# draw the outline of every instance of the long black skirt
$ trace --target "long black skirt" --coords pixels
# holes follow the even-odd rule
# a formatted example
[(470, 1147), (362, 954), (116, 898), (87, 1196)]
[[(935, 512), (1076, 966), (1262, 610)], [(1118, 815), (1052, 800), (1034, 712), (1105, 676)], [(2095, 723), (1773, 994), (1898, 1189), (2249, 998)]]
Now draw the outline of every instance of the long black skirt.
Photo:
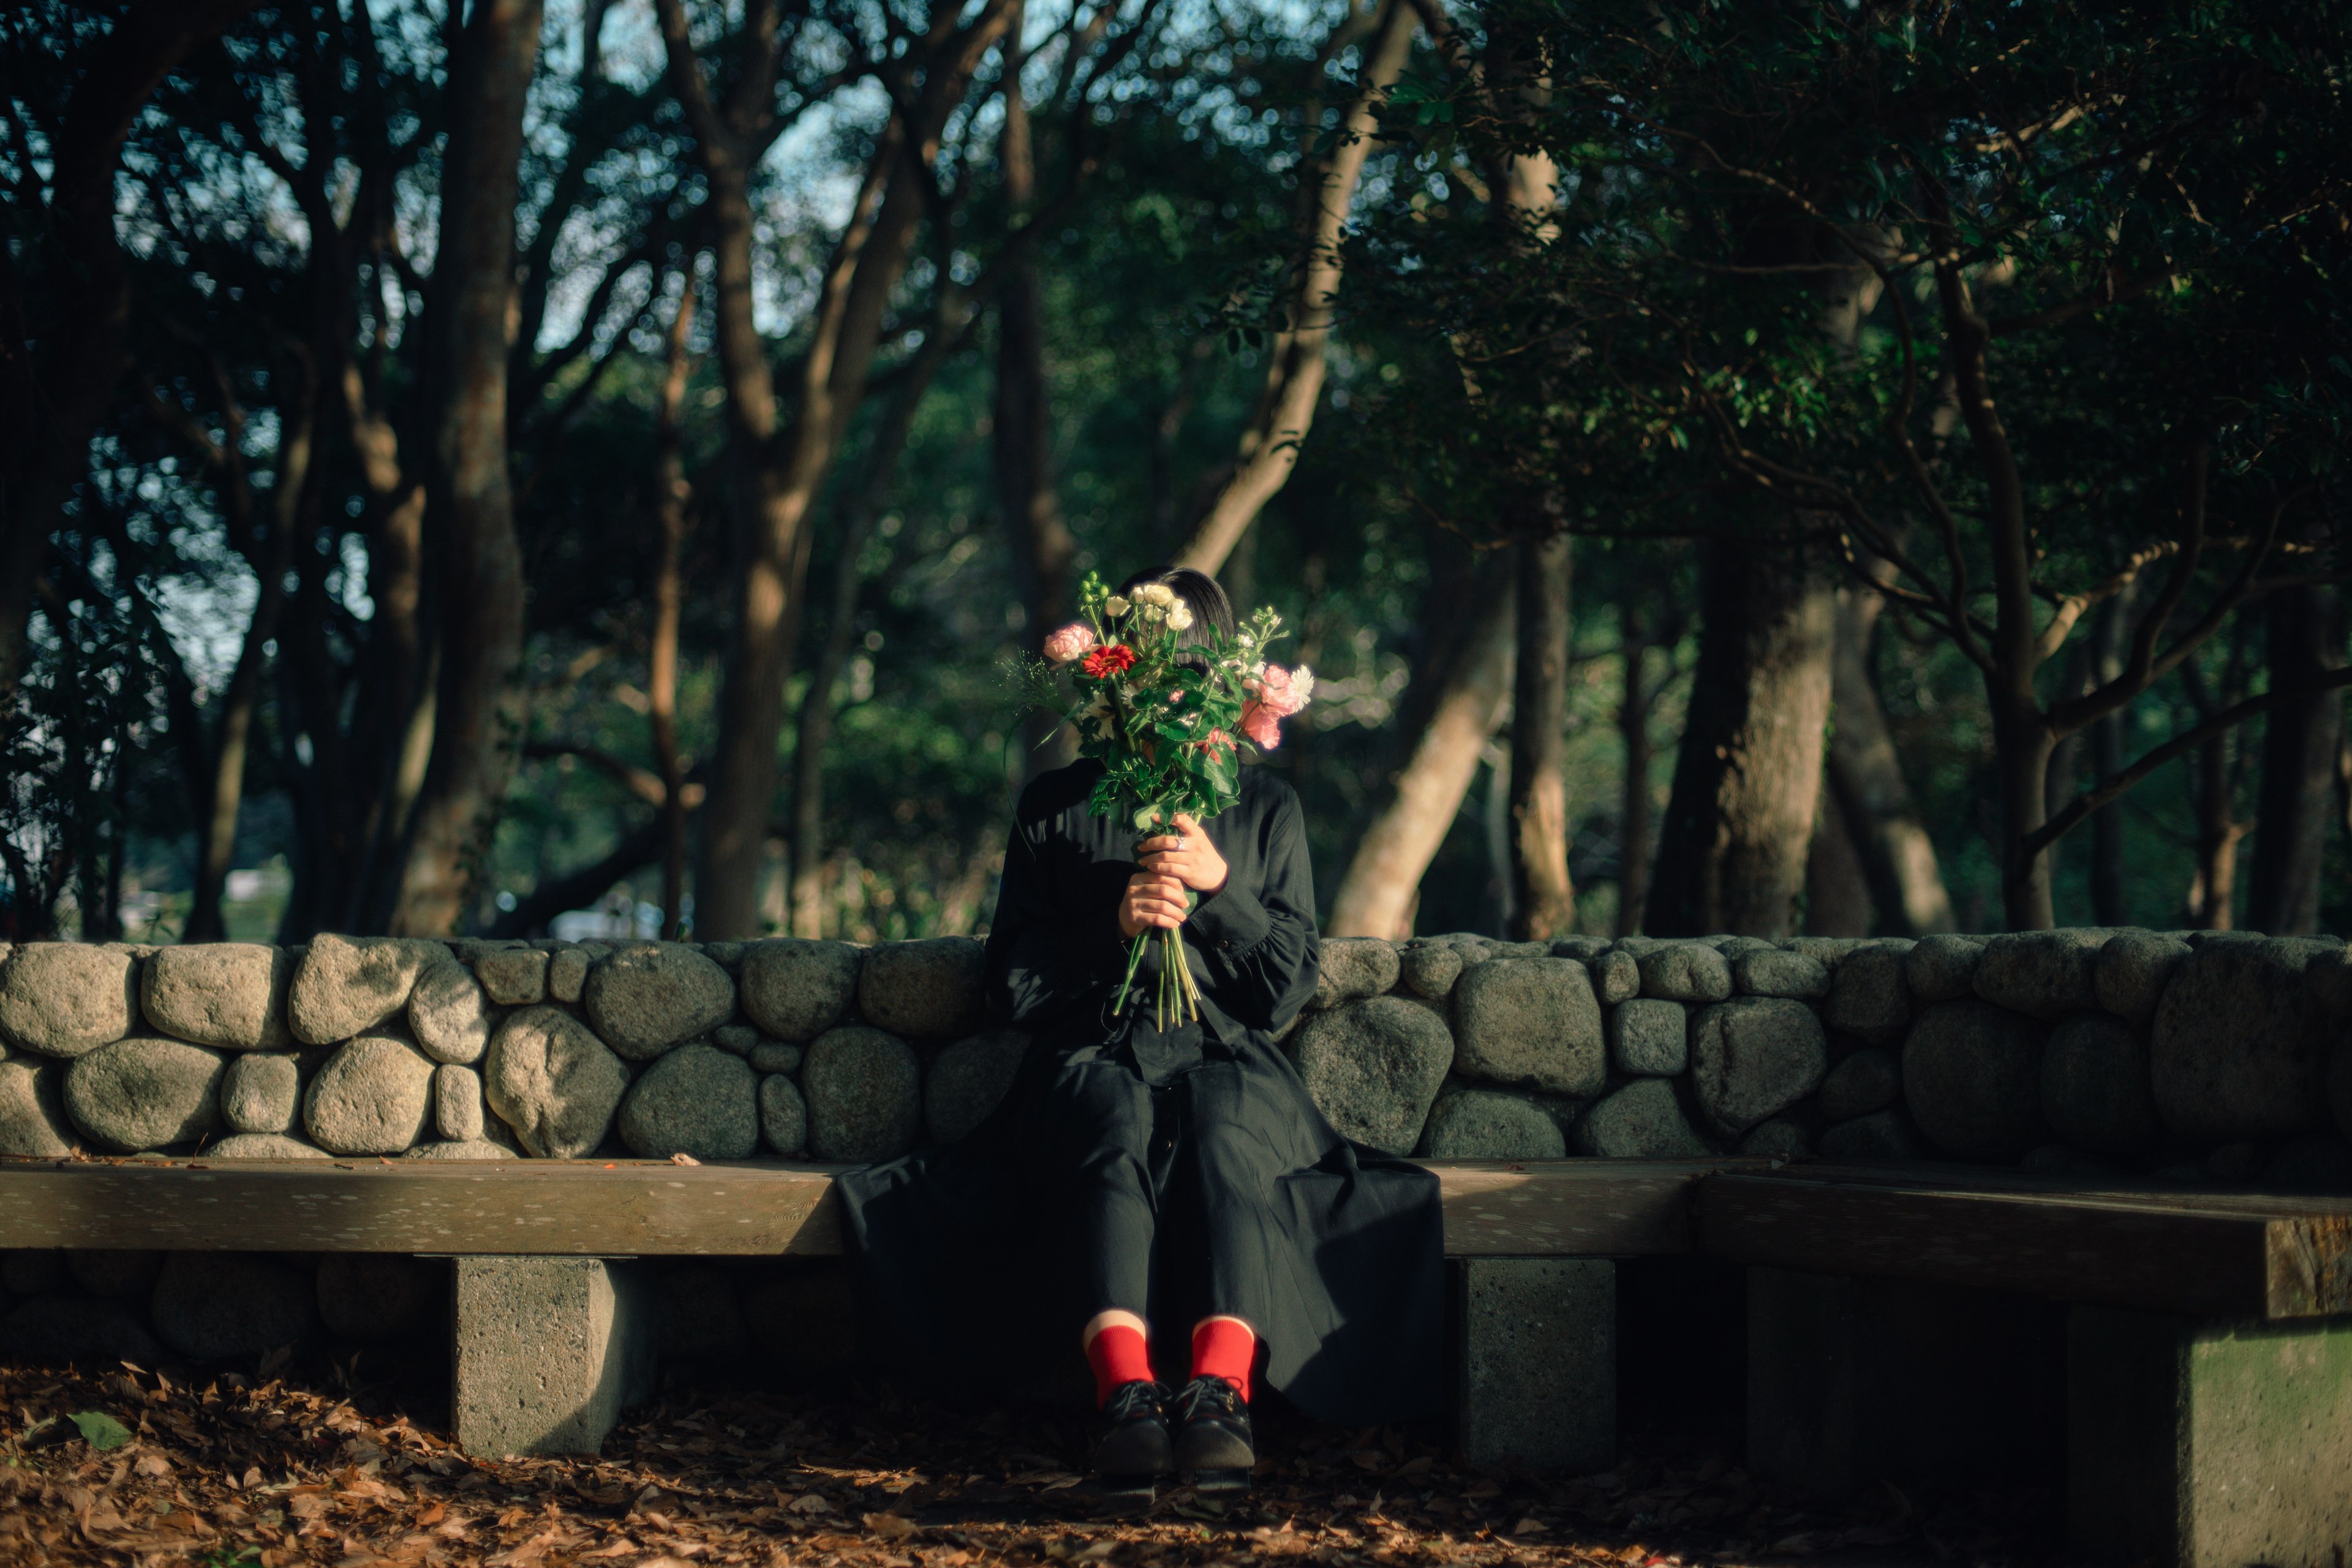
[(1443, 1401), (1443, 1228), (1436, 1179), (1420, 1167), (1351, 1144), (1330, 1127), (1286, 1059), (1248, 1041), (1150, 1082), (1127, 1046), (1034, 1047), (1000, 1109), (965, 1142), (845, 1173), (837, 1184), (866, 1308), (888, 1335), (893, 1361), (915, 1360), (929, 1375), (966, 1389), (1035, 1378), (1075, 1351), (1083, 1323), (1108, 1308), (1138, 1311), (1153, 1325), (1155, 1342), (1181, 1344), (1201, 1316), (1228, 1312), (1252, 1324), (1263, 1342), (1262, 1379), (1312, 1418), (1351, 1424), (1399, 1421), (1435, 1414)]

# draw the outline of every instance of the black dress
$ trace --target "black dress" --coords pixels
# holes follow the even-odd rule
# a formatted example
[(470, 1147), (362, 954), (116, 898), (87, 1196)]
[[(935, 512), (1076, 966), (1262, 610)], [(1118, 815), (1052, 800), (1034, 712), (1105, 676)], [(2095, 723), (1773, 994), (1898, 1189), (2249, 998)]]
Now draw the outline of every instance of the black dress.
[[(1014, 1084), (992, 1116), (962, 1142), (846, 1173), (838, 1184), (868, 1307), (889, 1334), (892, 1354), (954, 1382), (1023, 1380), (1075, 1349), (1082, 1324), (1107, 1308), (1139, 1311), (1153, 1325), (1155, 1347), (1181, 1350), (1192, 1322), (1226, 1312), (1250, 1322), (1264, 1342), (1263, 1379), (1312, 1417), (1360, 1425), (1433, 1415), (1442, 1400), (1442, 1221), (1436, 1180), (1420, 1167), (1348, 1142), (1323, 1117), (1272, 1037), (1315, 994), (1315, 907), (1301, 810), (1294, 792), (1266, 768), (1244, 768), (1238, 802), (1207, 826), (1231, 870), (1225, 889), (1202, 900), (1183, 928), (1191, 967), (1204, 994), (1201, 1022), (1163, 1033), (1151, 1026), (1149, 1003), (1112, 1015), (1129, 946), (1118, 931), (1116, 908), (1136, 865), (1124, 825), (1087, 811), (1099, 765), (1085, 761), (1034, 780), (1018, 805), (986, 953), (991, 1011), (1034, 1037)], [(1136, 982), (1150, 997), (1156, 943)]]

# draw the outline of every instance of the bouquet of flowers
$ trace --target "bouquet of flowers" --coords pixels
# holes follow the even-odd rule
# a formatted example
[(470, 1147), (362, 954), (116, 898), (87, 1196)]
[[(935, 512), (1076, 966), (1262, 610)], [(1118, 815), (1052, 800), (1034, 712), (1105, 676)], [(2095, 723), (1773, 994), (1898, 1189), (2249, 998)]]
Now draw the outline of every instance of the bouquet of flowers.
[[(1229, 637), (1213, 635), (1186, 647), (1179, 637), (1195, 624), (1192, 611), (1173, 590), (1161, 583), (1140, 585), (1131, 596), (1116, 595), (1091, 572), (1080, 586), (1081, 619), (1052, 634), (1044, 644), (1045, 658), (1023, 666), (1023, 683), (1030, 704), (1066, 718), (1077, 732), (1080, 752), (1105, 767), (1088, 805), (1093, 814), (1124, 820), (1141, 837), (1185, 814), (1206, 822), (1238, 798), (1240, 753), (1246, 745), (1270, 751), (1279, 743), (1279, 721), (1303, 709), (1312, 694), (1314, 677), (1305, 668), (1288, 670), (1266, 661), (1265, 648), (1283, 635), (1279, 616), (1261, 607)], [(1158, 931), (1164, 949), (1154, 1016), (1162, 1029), (1198, 1016), (1199, 989), (1189, 970), (1179, 931)], [(1136, 937), (1116, 1007), (1123, 1011), (1151, 931)]]

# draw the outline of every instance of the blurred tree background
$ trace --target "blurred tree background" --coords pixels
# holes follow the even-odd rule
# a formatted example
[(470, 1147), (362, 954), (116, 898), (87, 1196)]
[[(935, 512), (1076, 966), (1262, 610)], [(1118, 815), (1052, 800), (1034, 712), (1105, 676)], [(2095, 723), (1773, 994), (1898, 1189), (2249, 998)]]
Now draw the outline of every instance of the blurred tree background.
[(1898, 933), (2063, 924), (2352, 928), (2352, 773), (2344, 541), (2352, 207), (2342, 149), (2346, 6), (1801, 0), (1773, 5), (1412, 0), (427, 0), (31, 2), (8, 20), (0, 277), (0, 679), (6, 711), (0, 938), (302, 940), (314, 931), (895, 938), (984, 928), (1013, 796), (1066, 752), (1015, 710), (997, 665), (1065, 618), (1076, 578), (1181, 560), (1286, 616), (1318, 698), (1269, 757), (1305, 797), (1330, 931)]

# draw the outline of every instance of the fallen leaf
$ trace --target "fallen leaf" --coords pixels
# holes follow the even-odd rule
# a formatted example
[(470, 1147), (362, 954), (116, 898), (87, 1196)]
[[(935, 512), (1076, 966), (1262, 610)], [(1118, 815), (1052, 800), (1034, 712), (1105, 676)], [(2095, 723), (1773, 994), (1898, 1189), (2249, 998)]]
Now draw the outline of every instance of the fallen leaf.
[(670, 1159), (673, 1163), (685, 1166), (698, 1166), (702, 1162), (684, 1152), (674, 1152)]
[(869, 1512), (863, 1515), (863, 1522), (868, 1531), (887, 1540), (902, 1540), (915, 1535), (919, 1528), (910, 1521), (894, 1512)]
[(139, 1476), (162, 1478), (170, 1476), (173, 1472), (169, 1462), (159, 1455), (149, 1454), (142, 1457), (133, 1468), (133, 1472)]
[(823, 1493), (810, 1492), (799, 1497), (787, 1506), (791, 1512), (805, 1515), (814, 1515), (832, 1511), (833, 1504)]
[(446, 1502), (436, 1500), (426, 1509), (416, 1516), (413, 1522), (415, 1528), (426, 1529), (440, 1521), (447, 1513)]
[(68, 1418), (92, 1448), (101, 1452), (113, 1450), (131, 1441), (131, 1433), (121, 1422), (105, 1412), (85, 1411), (71, 1414)]
[(1532, 1517), (1522, 1517), (1512, 1529), (1513, 1536), (1527, 1536), (1545, 1533), (1548, 1528), (1542, 1521)]

